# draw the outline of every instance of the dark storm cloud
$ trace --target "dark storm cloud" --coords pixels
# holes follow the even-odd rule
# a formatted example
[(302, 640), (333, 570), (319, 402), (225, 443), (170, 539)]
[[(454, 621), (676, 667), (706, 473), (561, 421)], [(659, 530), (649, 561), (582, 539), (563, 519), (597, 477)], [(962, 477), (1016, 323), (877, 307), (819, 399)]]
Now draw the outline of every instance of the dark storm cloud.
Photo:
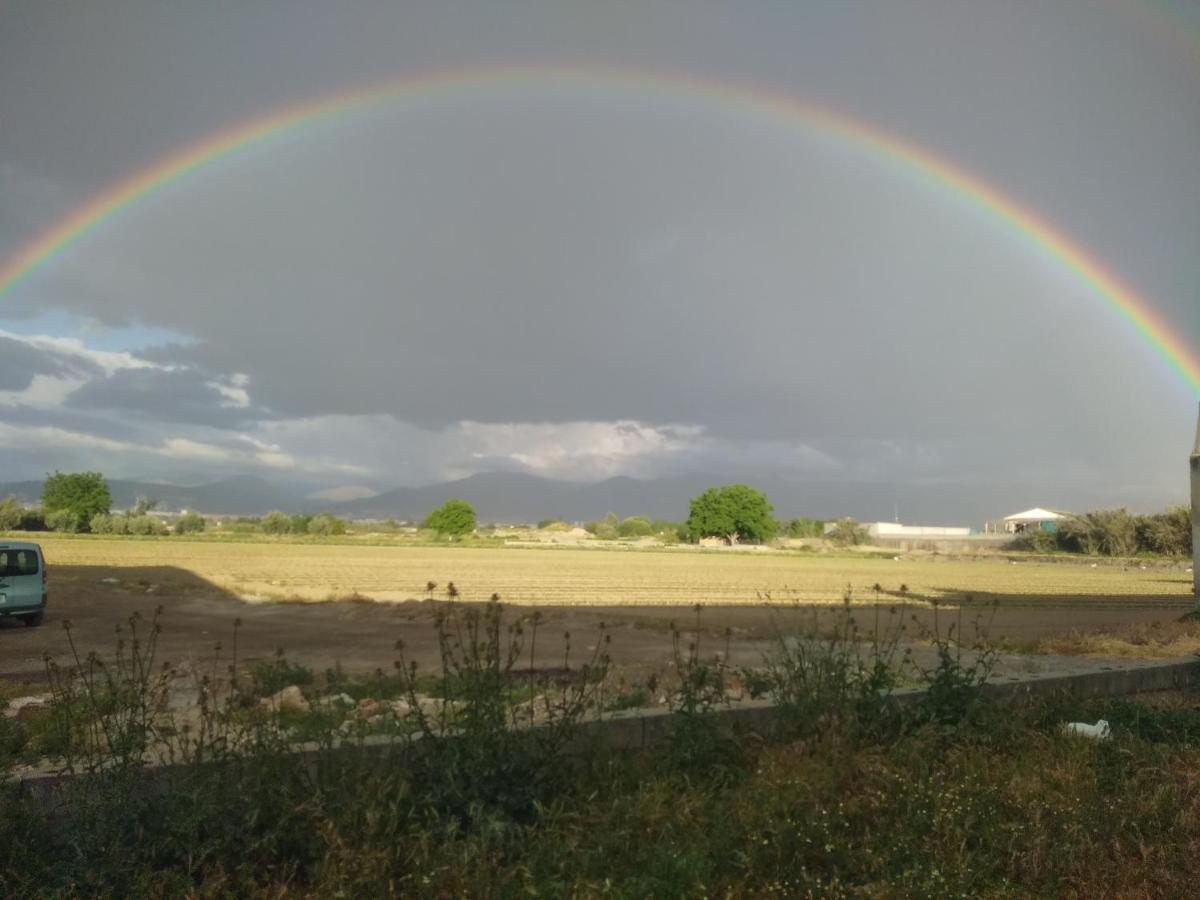
[(235, 404), (206, 374), (190, 369), (127, 368), (116, 371), (106, 377), (94, 379), (70, 394), (67, 400), (67, 407), (89, 410), (104, 410), (132, 413), (151, 420), (228, 428), (264, 418), (265, 410)]
[[(196, 344), (145, 352), (149, 360), (197, 367), (184, 372), (123, 368), (71, 395), (70, 406), (196, 429), (246, 427), (267, 466), (302, 448), (414, 479), (461, 467), (670, 473), (674, 466), (812, 468), (811, 451), (831, 460), (840, 477), (978, 483), (997, 474), (1094, 490), (1096, 480), (1158, 498), (1182, 486), (1173, 454), (1189, 440), (1195, 398), (1107, 305), (1030, 242), (931, 178), (870, 153), (723, 105), (560, 88), (530, 93), (485, 86), (449, 98), (361, 110), (209, 165), (105, 223), (4, 299), (6, 314), (65, 308), (106, 323), (142, 322), (196, 338)], [(0, 189), (21, 185), (20, 211), (0, 207), (0, 258), (16, 249), (72, 202), (233, 121), (344, 86), (471, 64), (560, 62), (654, 69), (754, 85), (821, 103), (913, 139), (994, 183), (1079, 242), (1147, 298), (1190, 346), (1200, 329), (1192, 260), (1200, 234), (1196, 61), (1160, 43), (1133, 9), (1082, 0), (1055, 4), (875, 3), (760, 6), (512, 4), (179, 6), (127, 3), (50, 16), (36, 3), (16, 8), (0, 31)], [(245, 373), (255, 408), (236, 408), (209, 382)], [(217, 456), (224, 437), (198, 432), (163, 451)], [(14, 361), (0, 376), (18, 385), (31, 368)]]
[(64, 368), (61, 361), (42, 351), (23, 342), (0, 336), (0, 390), (13, 391), (23, 390), (29, 386), (36, 375), (57, 375), (62, 373)]

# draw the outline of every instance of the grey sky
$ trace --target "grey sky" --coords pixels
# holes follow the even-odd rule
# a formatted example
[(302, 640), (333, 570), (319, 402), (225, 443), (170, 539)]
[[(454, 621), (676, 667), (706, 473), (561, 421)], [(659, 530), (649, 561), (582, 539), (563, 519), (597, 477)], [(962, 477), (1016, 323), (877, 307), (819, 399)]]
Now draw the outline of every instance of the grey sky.
[[(1181, 500), (1196, 397), (1146, 342), (1077, 279), (1019, 235), (923, 176), (811, 130), (705, 98), (588, 90), (548, 80), (534, 90), (496, 84), (432, 101), (379, 104), (219, 161), (117, 215), (0, 300), (0, 461), (8, 478), (35, 477), (53, 466), (101, 468), (115, 475), (186, 479), (251, 470), (322, 486), (414, 484), (491, 469), (520, 469), (562, 478), (765, 470), (801, 480), (971, 484), (1006, 506), (1105, 501), (1147, 508)], [(393, 78), (488, 65), (556, 65), (663, 71), (808, 100), (905, 137), (988, 181), (1072, 238), (1145, 297), (1194, 351), (1200, 339), (1195, 247), (1200, 245), (1200, 33), (1150, 3), (1095, 2), (666, 3), (186, 4), (0, 2), (0, 258), (6, 258), (104, 187), (217, 130), (310, 97)], [(1054, 485), (1055, 496), (1011, 497), (1011, 484)]]

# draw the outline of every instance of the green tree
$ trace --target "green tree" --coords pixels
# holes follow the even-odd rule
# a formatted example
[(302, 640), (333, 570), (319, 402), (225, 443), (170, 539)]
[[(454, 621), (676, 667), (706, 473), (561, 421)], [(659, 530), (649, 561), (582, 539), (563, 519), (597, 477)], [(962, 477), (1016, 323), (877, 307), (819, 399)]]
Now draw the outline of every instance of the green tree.
[(689, 516), (685, 526), (690, 540), (697, 541), (702, 537), (717, 536), (732, 544), (742, 541), (761, 542), (773, 537), (777, 527), (772, 515), (772, 507), (764, 494), (744, 484), (734, 484), (718, 487), (711, 487), (690, 501)]
[(20, 527), (24, 513), (23, 505), (15, 497), (9, 496), (0, 502), (0, 531), (16, 530)]
[(797, 517), (786, 523), (786, 535), (791, 538), (820, 537), (824, 534), (824, 521), (806, 517)]
[(476, 515), (472, 506), (466, 501), (459, 498), (451, 498), (439, 507), (431, 511), (422, 523), (422, 527), (437, 531), (440, 535), (459, 536), (471, 533), (476, 529)]
[(268, 534), (286, 534), (290, 530), (291, 518), (285, 513), (278, 510), (273, 510), (262, 517), (260, 521), (260, 527), (263, 533)]
[(865, 543), (868, 537), (868, 530), (852, 517), (846, 517), (838, 520), (828, 534), (828, 538), (834, 543), (840, 546), (853, 546)]
[(184, 512), (176, 521), (174, 530), (176, 534), (181, 534), (199, 533), (205, 531), (206, 527), (206, 521), (202, 515), (194, 512)]
[[(92, 517), (100, 513), (108, 513), (112, 502), (108, 485), (100, 472), (64, 473), (57, 471), (45, 479), (42, 494), (42, 505), (47, 515), (48, 524), (52, 514), (68, 511), (74, 515), (75, 525), (69, 528), (60, 527), (54, 530), (85, 530)], [(66, 516), (56, 516), (54, 521), (63, 526), (67, 524)]]
[(642, 516), (630, 516), (621, 521), (618, 527), (618, 534), (622, 537), (637, 537), (648, 536), (654, 533), (650, 521), (646, 518)]

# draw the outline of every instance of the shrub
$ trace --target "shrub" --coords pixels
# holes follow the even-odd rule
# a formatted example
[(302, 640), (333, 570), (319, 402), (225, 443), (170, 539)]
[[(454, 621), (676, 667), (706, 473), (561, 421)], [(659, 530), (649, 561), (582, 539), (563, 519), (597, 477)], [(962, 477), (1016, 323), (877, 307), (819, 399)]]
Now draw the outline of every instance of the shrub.
[(630, 516), (620, 522), (617, 530), (620, 537), (639, 537), (648, 536), (653, 533), (653, 528), (649, 520), (642, 516)]
[(346, 533), (346, 522), (339, 518), (325, 514), (314, 517), (309, 523), (307, 533), (317, 535), (341, 535)]
[(50, 530), (63, 533), (78, 533), (85, 530), (85, 522), (75, 510), (62, 508), (47, 512), (45, 518), (46, 527)]
[(20, 527), (23, 516), (23, 505), (14, 497), (10, 496), (0, 501), (0, 531), (6, 531), (15, 530)]
[(163, 521), (153, 516), (144, 514), (125, 517), (129, 534), (146, 536), (153, 535), (162, 535), (167, 533), (167, 527)]
[(291, 515), (289, 519), (287, 531), (292, 534), (302, 535), (308, 533), (308, 527), (312, 517), (304, 514)]
[(176, 521), (174, 530), (176, 534), (191, 534), (204, 532), (206, 528), (206, 521), (204, 517), (194, 512), (184, 512)]
[(839, 546), (855, 546), (866, 542), (868, 535), (868, 530), (855, 519), (850, 517), (846, 517), (838, 520), (827, 536), (830, 541)]
[(824, 524), (822, 520), (804, 517), (796, 517), (787, 522), (785, 532), (787, 536), (792, 538), (821, 537), (824, 532)]
[(43, 509), (39, 507), (24, 509), (18, 528), (23, 531), (43, 531), (47, 530), (47, 526)]
[(1191, 513), (1186, 506), (1175, 506), (1167, 509), (1164, 513), (1148, 516), (1138, 516), (1136, 522), (1139, 546), (1142, 550), (1168, 556), (1189, 556), (1193, 553), (1192, 540)]
[(1125, 508), (1093, 511), (1068, 518), (1060, 527), (1062, 538), (1069, 548), (1089, 555), (1130, 556), (1136, 554), (1138, 547), (1138, 532), (1136, 520)]
[(585, 530), (602, 540), (615, 540), (619, 535), (618, 529), (619, 523), (616, 514), (609, 511), (602, 520), (586, 522), (584, 526)]
[(289, 532), (290, 528), (290, 517), (285, 513), (278, 510), (274, 510), (263, 516), (260, 522), (260, 527), (263, 533), (268, 534), (285, 534)]
[(1016, 541), (1016, 545), (1021, 549), (1037, 553), (1050, 553), (1060, 549), (1060, 536), (1058, 532), (1044, 530), (1039, 528), (1034, 528), (1021, 532)]

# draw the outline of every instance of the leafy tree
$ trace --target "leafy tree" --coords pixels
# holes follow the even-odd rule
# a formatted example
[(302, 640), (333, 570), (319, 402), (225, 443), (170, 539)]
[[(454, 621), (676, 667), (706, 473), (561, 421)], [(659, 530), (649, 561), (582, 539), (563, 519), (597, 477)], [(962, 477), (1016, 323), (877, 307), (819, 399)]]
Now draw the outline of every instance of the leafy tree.
[(297, 514), (290, 517), (287, 530), (290, 533), (299, 535), (308, 533), (308, 527), (312, 517), (304, 514)]
[[(100, 513), (107, 513), (111, 505), (111, 496), (107, 483), (100, 472), (64, 473), (57, 471), (45, 479), (42, 494), (42, 505), (47, 515), (47, 524), (51, 514), (67, 511), (73, 514), (75, 525), (70, 528), (55, 528), (55, 530), (84, 530), (92, 517)], [(67, 524), (67, 518), (58, 515), (54, 521), (61, 525)]]
[(422, 527), (437, 531), (440, 535), (459, 536), (471, 533), (476, 529), (476, 515), (474, 509), (467, 501), (457, 498), (451, 498), (442, 505), (431, 511), (422, 523)]
[(206, 521), (202, 515), (194, 512), (185, 512), (176, 520), (175, 527), (175, 534), (186, 534), (202, 533), (206, 528)]
[(327, 514), (321, 514), (314, 517), (307, 524), (307, 534), (324, 536), (346, 534), (346, 524), (344, 520)]
[(847, 517), (838, 520), (828, 534), (828, 538), (834, 543), (840, 546), (852, 546), (862, 544), (867, 540), (868, 530), (852, 517)]
[(820, 537), (824, 534), (824, 521), (806, 517), (796, 517), (786, 523), (786, 535), (791, 538)]
[(772, 516), (772, 507), (764, 494), (744, 484), (734, 484), (718, 487), (711, 487), (690, 501), (689, 516), (685, 526), (690, 539), (696, 541), (703, 537), (713, 536), (720, 537), (732, 544), (742, 540), (761, 542), (773, 536), (777, 526)]
[(618, 534), (622, 537), (637, 537), (648, 536), (655, 533), (649, 520), (642, 516), (630, 516), (621, 521), (618, 527)]
[(0, 531), (6, 531), (15, 530), (20, 527), (24, 512), (23, 505), (14, 497), (10, 496), (0, 502)]
[(264, 534), (285, 534), (289, 532), (291, 521), (290, 517), (284, 512), (277, 510), (273, 510), (262, 517), (260, 521), (260, 527)]

